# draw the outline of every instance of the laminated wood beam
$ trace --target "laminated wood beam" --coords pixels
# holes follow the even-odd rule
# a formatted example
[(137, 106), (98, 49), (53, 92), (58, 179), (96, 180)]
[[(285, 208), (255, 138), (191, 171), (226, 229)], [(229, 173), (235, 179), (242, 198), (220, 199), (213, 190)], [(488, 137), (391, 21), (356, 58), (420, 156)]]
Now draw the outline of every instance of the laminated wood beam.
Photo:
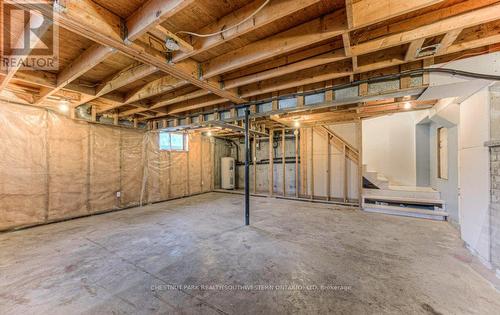
[[(199, 54), (255, 30), (266, 26), (280, 19), (300, 11), (310, 6), (321, 2), (321, 0), (303, 0), (299, 1), (293, 0), (274, 0), (269, 3), (251, 19), (242, 24), (237, 27), (222, 33), (223, 34), (206, 37), (194, 37), (192, 44), (194, 50), (190, 52), (180, 52), (173, 57), (173, 62), (178, 62)], [(263, 4), (263, 0), (256, 0), (233, 12), (219, 19), (215, 22), (201, 29), (198, 33), (203, 34), (214, 33), (236, 24), (246, 18)]]

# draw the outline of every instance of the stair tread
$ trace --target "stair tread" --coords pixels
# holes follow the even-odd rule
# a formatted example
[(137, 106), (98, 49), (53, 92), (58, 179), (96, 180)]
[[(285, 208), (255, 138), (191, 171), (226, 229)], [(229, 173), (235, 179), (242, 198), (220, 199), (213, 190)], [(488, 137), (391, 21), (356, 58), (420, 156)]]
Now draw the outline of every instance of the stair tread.
[(403, 212), (413, 213), (424, 214), (440, 216), (448, 216), (448, 213), (444, 211), (428, 210), (419, 209), (413, 208), (398, 207), (392, 206), (386, 206), (371, 204), (367, 205), (363, 204), (363, 208), (371, 209), (386, 209), (394, 211)]
[(423, 198), (405, 197), (384, 196), (382, 195), (363, 195), (363, 199), (379, 199), (383, 200), (400, 201), (408, 201), (434, 203), (438, 203), (445, 204), (445, 201), (440, 199), (427, 199)]

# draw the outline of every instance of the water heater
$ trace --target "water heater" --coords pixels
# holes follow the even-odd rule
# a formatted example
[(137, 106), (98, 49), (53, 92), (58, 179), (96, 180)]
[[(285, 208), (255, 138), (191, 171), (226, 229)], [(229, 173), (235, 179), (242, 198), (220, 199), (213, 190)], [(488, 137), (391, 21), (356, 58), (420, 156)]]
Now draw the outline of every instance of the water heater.
[(221, 160), (221, 188), (224, 189), (234, 189), (235, 187), (235, 162), (234, 158), (230, 157), (222, 157)]

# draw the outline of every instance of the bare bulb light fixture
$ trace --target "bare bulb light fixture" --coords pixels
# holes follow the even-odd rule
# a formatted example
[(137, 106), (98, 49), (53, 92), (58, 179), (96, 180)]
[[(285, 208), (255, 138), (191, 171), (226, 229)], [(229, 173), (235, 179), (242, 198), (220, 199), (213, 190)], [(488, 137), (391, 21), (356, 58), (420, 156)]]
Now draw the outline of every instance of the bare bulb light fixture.
[(177, 41), (170, 37), (167, 37), (165, 41), (165, 45), (168, 50), (171, 51), (176, 51), (180, 50), (180, 46)]
[(404, 105), (404, 109), (408, 109), (407, 110), (412, 108), (412, 106), (410, 102), (405, 102)]
[(299, 128), (300, 126), (300, 121), (299, 120), (295, 120), (293, 125), (294, 125), (295, 128)]
[(65, 100), (61, 100), (58, 107), (60, 111), (65, 113), (69, 111), (69, 101)]

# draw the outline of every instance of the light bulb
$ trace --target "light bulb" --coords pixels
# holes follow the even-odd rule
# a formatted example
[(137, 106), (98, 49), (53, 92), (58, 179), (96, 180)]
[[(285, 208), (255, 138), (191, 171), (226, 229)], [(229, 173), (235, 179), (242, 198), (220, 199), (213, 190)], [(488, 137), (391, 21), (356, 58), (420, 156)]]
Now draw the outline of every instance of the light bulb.
[(412, 107), (411, 103), (409, 102), (405, 102), (404, 105), (404, 109), (411, 109)]
[(295, 120), (294, 123), (294, 127), (298, 128), (299, 126), (300, 128), (300, 121), (299, 120)]
[(66, 100), (61, 100), (58, 107), (61, 112), (68, 112), (69, 110), (69, 102)]

